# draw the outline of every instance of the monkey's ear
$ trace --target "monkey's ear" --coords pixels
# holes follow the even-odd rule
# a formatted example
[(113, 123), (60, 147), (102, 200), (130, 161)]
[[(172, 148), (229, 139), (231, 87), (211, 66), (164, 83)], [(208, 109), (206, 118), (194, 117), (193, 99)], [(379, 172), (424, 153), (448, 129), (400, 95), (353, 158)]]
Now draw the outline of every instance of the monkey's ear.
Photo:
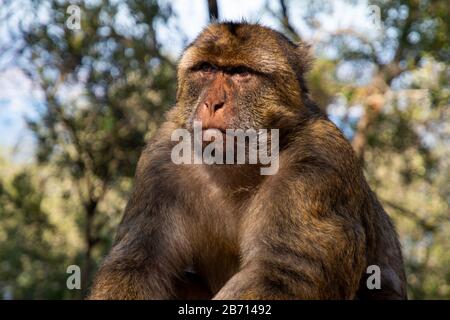
[(297, 62), (302, 74), (303, 74), (311, 70), (314, 61), (313, 57), (311, 53), (312, 47), (311, 45), (302, 41), (300, 41), (295, 44), (296, 46)]

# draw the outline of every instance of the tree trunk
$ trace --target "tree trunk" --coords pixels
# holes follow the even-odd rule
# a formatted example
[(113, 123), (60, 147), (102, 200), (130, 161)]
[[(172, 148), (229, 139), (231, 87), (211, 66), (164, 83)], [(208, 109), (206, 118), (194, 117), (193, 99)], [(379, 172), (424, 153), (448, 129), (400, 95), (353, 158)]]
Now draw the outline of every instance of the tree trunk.
[(217, 0), (208, 0), (207, 3), (208, 3), (208, 7), (210, 22), (212, 22), (219, 19), (219, 12), (218, 7)]
[(93, 221), (96, 211), (98, 201), (91, 200), (85, 207), (86, 214), (85, 231), (85, 244), (86, 248), (84, 260), (84, 265), (82, 271), (82, 295), (84, 298), (88, 294), (91, 281), (92, 261), (92, 251), (97, 241), (92, 233), (92, 229)]

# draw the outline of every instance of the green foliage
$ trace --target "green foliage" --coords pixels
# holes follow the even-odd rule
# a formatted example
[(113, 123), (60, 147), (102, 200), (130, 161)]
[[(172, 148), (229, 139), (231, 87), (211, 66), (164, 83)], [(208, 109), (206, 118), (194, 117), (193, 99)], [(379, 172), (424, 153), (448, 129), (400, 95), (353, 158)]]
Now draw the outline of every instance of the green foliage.
[(57, 246), (59, 236), (55, 227), (49, 220), (48, 213), (42, 209), (43, 194), (31, 177), (31, 172), (24, 171), (16, 175), (8, 185), (1, 185), (0, 194), (0, 246), (0, 294), (5, 298), (12, 297), (26, 299), (42, 299), (71, 298), (76, 297), (76, 293), (63, 288), (67, 274), (65, 268), (67, 259), (62, 247)]
[[(175, 68), (173, 62), (162, 53), (156, 38), (155, 25), (166, 21), (172, 12), (169, 5), (160, 5), (155, 1), (129, 1), (125, 3), (114, 1), (49, 1), (33, 2), (35, 13), (46, 12), (44, 21), (37, 14), (29, 25), (24, 25), (18, 37), (23, 45), (18, 53), (26, 62), (18, 64), (44, 92), (45, 104), (39, 108), (39, 117), (27, 120), (38, 141), (36, 158), (39, 165), (51, 164), (56, 174), (72, 181), (72, 197), (77, 198), (81, 214), (76, 220), (85, 243), (83, 287), (86, 291), (91, 278), (91, 273), (96, 267), (98, 258), (111, 242), (111, 227), (107, 222), (109, 208), (102, 207), (102, 203), (113, 190), (122, 184), (123, 180), (132, 177), (139, 155), (154, 127), (161, 121), (164, 112), (175, 100)], [(71, 4), (77, 4), (81, 11), (81, 30), (72, 30), (66, 27), (66, 9)]]

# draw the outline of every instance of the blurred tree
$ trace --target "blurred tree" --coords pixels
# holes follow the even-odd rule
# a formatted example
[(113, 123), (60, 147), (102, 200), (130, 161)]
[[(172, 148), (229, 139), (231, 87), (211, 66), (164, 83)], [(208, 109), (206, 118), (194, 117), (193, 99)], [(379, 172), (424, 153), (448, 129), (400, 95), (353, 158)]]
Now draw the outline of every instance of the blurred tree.
[(38, 186), (36, 179), (31, 178), (31, 172), (24, 171), (15, 175), (11, 181), (0, 184), (0, 244), (0, 293), (3, 298), (43, 299), (70, 298), (76, 297), (77, 292), (65, 290), (66, 275), (65, 265), (68, 261), (64, 251), (64, 242), (57, 241), (55, 226), (49, 221), (48, 213), (43, 210), (42, 205), (44, 194), (40, 189), (42, 185)]
[[(155, 1), (47, 1), (33, 1), (29, 4), (34, 16), (23, 22), (17, 41), (23, 44), (18, 52), (22, 60), (18, 59), (17, 63), (42, 90), (46, 101), (39, 111), (39, 118), (28, 121), (38, 140), (37, 157), (40, 163), (53, 163), (59, 176), (70, 175), (75, 187), (73, 197), (77, 197), (84, 212), (79, 224), (84, 236), (85, 246), (82, 289), (87, 290), (91, 279), (91, 272), (95, 267), (93, 259), (94, 251), (110, 240), (101, 236), (111, 234), (111, 230), (104, 231), (107, 217), (99, 207), (108, 191), (121, 183), (121, 179), (132, 176), (140, 153), (149, 135), (175, 97), (174, 63), (162, 53), (156, 37), (155, 25), (166, 22), (172, 11), (168, 4), (162, 5)], [(69, 5), (77, 5), (81, 13), (80, 30), (71, 30), (67, 23), (70, 13), (66, 12)]]

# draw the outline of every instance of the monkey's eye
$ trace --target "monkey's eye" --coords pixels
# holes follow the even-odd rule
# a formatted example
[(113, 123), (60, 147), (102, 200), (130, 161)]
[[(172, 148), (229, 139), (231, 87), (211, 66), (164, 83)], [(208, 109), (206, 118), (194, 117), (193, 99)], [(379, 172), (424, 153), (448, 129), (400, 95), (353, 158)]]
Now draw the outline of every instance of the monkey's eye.
[(251, 70), (245, 67), (232, 67), (234, 68), (230, 68), (228, 72), (234, 77), (238, 78), (239, 79), (244, 79), (249, 78), (252, 74)]
[(205, 62), (203, 62), (193, 68), (194, 71), (196, 71), (207, 74), (215, 72), (217, 69), (215, 66), (209, 63)]

